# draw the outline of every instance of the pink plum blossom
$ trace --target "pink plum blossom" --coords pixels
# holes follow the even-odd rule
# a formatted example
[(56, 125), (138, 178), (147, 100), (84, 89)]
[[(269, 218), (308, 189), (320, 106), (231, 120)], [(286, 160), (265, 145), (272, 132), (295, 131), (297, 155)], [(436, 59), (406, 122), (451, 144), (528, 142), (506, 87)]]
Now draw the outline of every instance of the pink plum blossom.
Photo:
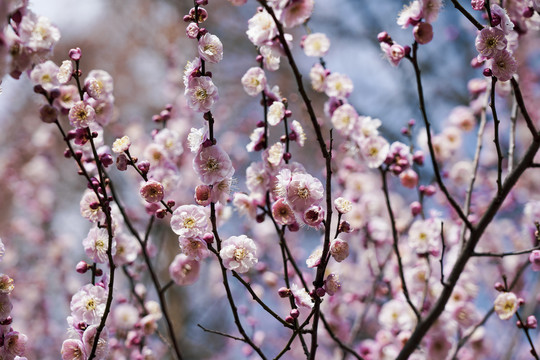
[(251, 96), (255, 96), (259, 94), (263, 91), (265, 87), (267, 82), (264, 70), (259, 67), (252, 67), (245, 73), (241, 79), (242, 84), (246, 93)]
[(171, 263), (169, 267), (169, 272), (172, 279), (177, 285), (190, 285), (196, 282), (199, 276), (200, 267), (200, 263), (194, 260), (190, 260), (185, 254), (178, 254)]
[(212, 185), (232, 176), (234, 173), (234, 169), (231, 161), (227, 153), (218, 145), (213, 145), (215, 146), (204, 147), (197, 153), (193, 160), (193, 167), (202, 183), (208, 185)]
[(248, 238), (245, 234), (238, 236), (232, 236), (222, 242), (222, 248), (220, 252), (220, 255), (223, 260), (223, 264), (227, 269), (241, 273), (245, 273), (258, 262), (257, 253), (257, 247), (252, 239)]
[(213, 63), (217, 63), (221, 61), (223, 57), (223, 46), (219, 38), (215, 35), (209, 34), (211, 33), (207, 33), (199, 39), (199, 43), (198, 47), (199, 55), (203, 60)]
[(190, 79), (184, 93), (187, 98), (189, 107), (195, 111), (204, 113), (209, 111), (214, 103), (219, 99), (217, 86), (216, 87), (209, 76), (201, 76), (199, 77), (194, 77)]
[(174, 210), (171, 219), (171, 228), (176, 234), (182, 237), (195, 237), (204, 235), (209, 229), (209, 221), (208, 214), (204, 207), (193, 205), (183, 205)]

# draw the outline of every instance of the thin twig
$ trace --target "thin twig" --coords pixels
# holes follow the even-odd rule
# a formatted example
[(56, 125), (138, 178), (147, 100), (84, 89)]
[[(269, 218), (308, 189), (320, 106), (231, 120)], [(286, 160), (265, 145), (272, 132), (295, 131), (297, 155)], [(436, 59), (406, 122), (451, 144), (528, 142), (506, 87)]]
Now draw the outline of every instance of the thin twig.
[(208, 329), (201, 325), (202, 324), (197, 324), (198, 328), (199, 327), (206, 332), (215, 334), (235, 340), (239, 341), (246, 342), (245, 339), (230, 335), (219, 331)]
[(435, 176), (437, 183), (453, 209), (466, 225), (470, 229), (474, 228), (454, 198), (451, 196), (442, 179), (441, 172), (435, 156), (435, 152), (432, 141), (431, 129), (431, 125), (428, 119), (427, 115), (420, 70), (417, 57), (418, 43), (415, 41), (412, 48), (412, 56), (407, 57), (413, 65), (415, 71), (415, 75), (419, 100), (419, 105), (426, 129), (428, 147)]
[(383, 170), (382, 168), (379, 168), (382, 179), (383, 185), (383, 191), (385, 198), (386, 205), (390, 220), (392, 230), (393, 242), (393, 246), (394, 252), (397, 258), (398, 264), (399, 275), (401, 280), (403, 292), (407, 302), (413, 311), (416, 316), (418, 321), (420, 322), (421, 318), (420, 312), (416, 307), (411, 300), (409, 292), (407, 287), (405, 278), (404, 273), (404, 269), (398, 243), (399, 237), (397, 231), (395, 219), (393, 211), (391, 205), (389, 197), (388, 186), (387, 182), (386, 175), (387, 170)]

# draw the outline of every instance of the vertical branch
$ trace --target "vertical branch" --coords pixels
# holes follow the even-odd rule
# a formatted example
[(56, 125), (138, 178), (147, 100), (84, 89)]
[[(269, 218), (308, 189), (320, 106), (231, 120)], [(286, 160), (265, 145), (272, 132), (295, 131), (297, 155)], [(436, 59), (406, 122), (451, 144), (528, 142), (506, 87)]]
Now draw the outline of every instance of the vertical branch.
[(407, 57), (412, 63), (415, 71), (415, 75), (417, 86), (417, 90), (419, 98), (419, 104), (425, 127), (426, 127), (427, 141), (435, 177), (438, 184), (451, 206), (469, 229), (472, 229), (472, 225), (455, 200), (450, 194), (442, 179), (441, 172), (435, 156), (435, 153), (432, 141), (431, 129), (431, 125), (428, 119), (426, 109), (421, 78), (421, 73), (419, 68), (417, 55), (418, 43), (414, 41), (412, 49), (413, 55)]
[(494, 142), (496, 147), (497, 155), (497, 197), (500, 194), (502, 186), (502, 163), (503, 157), (500, 145), (499, 136), (499, 126), (500, 122), (497, 114), (495, 102), (495, 87), (497, 79), (496, 77), (492, 77), (492, 82), (490, 100), (490, 109), (491, 107), (494, 123)]
[[(478, 171), (480, 156), (481, 151), (483, 146), (483, 138), (485, 127), (487, 121), (486, 118), (487, 105), (489, 100), (489, 96), (490, 92), (486, 88), (485, 99), (484, 100), (480, 117), (480, 122), (477, 134), (477, 143), (473, 163), (473, 170), (470, 181), (469, 186), (467, 190), (465, 202), (464, 207), (464, 211), (467, 216), (470, 214), (470, 209), (472, 194)], [(460, 240), (461, 246), (464, 247), (466, 227), (464, 223), (461, 229)]]
[(398, 264), (399, 274), (402, 285), (403, 292), (407, 302), (415, 314), (419, 323), (421, 319), (420, 313), (411, 300), (410, 295), (408, 291), (404, 274), (404, 270), (401, 256), (399, 250), (398, 241), (399, 237), (397, 231), (394, 214), (391, 205), (389, 197), (388, 186), (386, 176), (386, 171), (379, 167), (383, 183), (383, 191), (385, 196), (385, 200), (390, 219), (392, 231), (393, 239), (393, 246), (394, 252), (397, 258)]

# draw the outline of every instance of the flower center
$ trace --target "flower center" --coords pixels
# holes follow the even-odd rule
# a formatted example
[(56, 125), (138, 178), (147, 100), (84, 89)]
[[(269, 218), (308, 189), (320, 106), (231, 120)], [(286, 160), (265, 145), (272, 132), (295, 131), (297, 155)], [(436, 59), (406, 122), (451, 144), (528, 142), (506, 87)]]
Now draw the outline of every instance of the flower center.
[(238, 262), (242, 260), (246, 257), (247, 253), (245, 249), (243, 248), (239, 248), (234, 251), (234, 259)]
[(213, 159), (212, 157), (208, 159), (206, 163), (206, 170), (210, 171), (214, 171), (218, 170), (219, 166), (218, 162), (214, 157)]
[(185, 219), (183, 223), (184, 227), (190, 229), (194, 227), (195, 225), (195, 220), (191, 217), (189, 217)]
[(309, 191), (306, 187), (302, 187), (298, 189), (297, 192), (298, 197), (300, 197), (302, 199), (307, 199), (309, 196)]
[(195, 96), (197, 100), (201, 101), (206, 99), (208, 95), (207, 94), (206, 90), (202, 88), (198, 88), (195, 93)]
[(95, 310), (97, 306), (96, 302), (94, 298), (90, 298), (86, 303), (86, 309), (89, 311)]

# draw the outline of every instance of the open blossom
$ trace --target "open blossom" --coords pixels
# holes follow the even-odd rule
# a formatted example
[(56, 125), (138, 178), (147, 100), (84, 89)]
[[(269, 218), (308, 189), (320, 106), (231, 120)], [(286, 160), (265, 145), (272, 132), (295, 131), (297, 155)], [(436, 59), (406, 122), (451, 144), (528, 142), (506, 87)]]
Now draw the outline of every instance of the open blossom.
[(93, 98), (102, 100), (112, 96), (113, 89), (114, 89), (112, 76), (107, 72), (103, 70), (91, 70), (85, 80), (85, 88), (88, 94)]
[(193, 205), (183, 205), (174, 210), (171, 219), (171, 228), (176, 234), (182, 237), (195, 237), (204, 235), (209, 230), (209, 221), (208, 214), (204, 207)]
[(198, 56), (194, 60), (190, 61), (187, 62), (184, 68), (183, 82), (185, 87), (188, 87), (189, 82), (191, 79), (200, 75), (199, 71), (201, 67), (201, 60)]
[(424, 20), (428, 23), (432, 23), (433, 22), (437, 19), (440, 9), (442, 6), (442, 0), (421, 0), (422, 8), (422, 12)]
[(260, 46), (259, 51), (263, 58), (263, 65), (265, 69), (272, 71), (277, 71), (279, 68), (281, 60), (281, 48), (273, 43), (270, 45), (264, 45)]
[[(100, 334), (98, 341), (94, 359), (97, 360), (106, 360), (109, 349), (108, 340), (108, 331), (106, 326)], [(86, 328), (83, 334), (82, 340), (86, 353), (90, 354), (94, 344), (96, 333), (97, 335), (98, 324), (94, 324)]]
[(323, 92), (325, 87), (325, 83), (327, 75), (328, 75), (326, 69), (319, 63), (317, 63), (312, 66), (309, 75), (311, 82), (312, 87), (315, 91), (319, 92)]
[(70, 81), (74, 70), (73, 68), (73, 64), (71, 60), (64, 60), (61, 65), (57, 74), (57, 79), (60, 84), (65, 84)]
[(207, 33), (199, 39), (198, 49), (200, 57), (204, 60), (213, 63), (217, 63), (221, 61), (223, 57), (223, 46), (219, 38), (215, 35), (209, 34), (211, 33)]
[(269, 106), (268, 111), (268, 124), (272, 126), (276, 126), (285, 116), (285, 107), (283, 103), (279, 101), (275, 101)]
[(506, 10), (497, 4), (492, 4), (491, 6), (491, 10), (492, 16), (498, 16), (500, 20), (500, 24), (501, 28), (506, 35), (510, 34), (511, 31), (514, 30), (514, 24), (510, 18)]
[(501, 320), (507, 320), (511, 318), (515, 314), (517, 310), (519, 305), (517, 296), (511, 292), (501, 292), (497, 297), (494, 302), (494, 309), (497, 314)]
[(303, 212), (313, 205), (318, 205), (323, 200), (324, 194), (324, 189), (322, 183), (316, 178), (308, 174), (300, 174), (296, 173), (292, 175), (286, 191), (286, 198), (294, 211)]
[(281, 225), (288, 225), (292, 224), (296, 222), (296, 218), (292, 209), (284, 199), (279, 199), (272, 205), (272, 214), (276, 222)]
[(39, 16), (29, 11), (23, 17), (18, 29), (20, 33), (20, 37), (23, 43), (27, 44), (29, 48), (36, 52), (48, 51), (60, 40), (60, 32), (56, 26), (52, 25), (49, 19), (43, 16)]
[(241, 79), (241, 82), (247, 94), (251, 96), (255, 96), (262, 92), (265, 87), (267, 82), (264, 70), (258, 67), (252, 67), (245, 73)]
[(178, 285), (190, 285), (194, 283), (198, 279), (200, 270), (200, 262), (190, 259), (184, 254), (178, 254), (171, 263), (169, 267), (169, 273), (173, 281)]
[(219, 255), (222, 257), (224, 265), (227, 269), (235, 271), (239, 273), (245, 273), (258, 262), (257, 253), (257, 248), (253, 240), (244, 235), (239, 236), (233, 236), (222, 242), (222, 248)]
[(118, 138), (113, 142), (112, 149), (113, 152), (119, 154), (123, 153), (128, 150), (131, 145), (131, 141), (129, 137), (127, 136), (123, 136), (122, 138)]
[(4, 355), (6, 355), (6, 358), (10, 358), (10, 356), (16, 357), (23, 356), (26, 349), (27, 337), (26, 335), (13, 330), (3, 334), (3, 339), (4, 343), (3, 345)]
[(345, 135), (348, 135), (355, 125), (358, 118), (358, 115), (354, 107), (349, 104), (343, 104), (336, 109), (332, 114), (331, 121), (334, 127), (341, 133)]
[(391, 45), (385, 42), (381, 42), (380, 45), (382, 51), (385, 56), (390, 62), (393, 66), (397, 66), (403, 58), (405, 55), (405, 51), (404, 47), (400, 45), (395, 43)]
[(262, 10), (257, 12), (253, 17), (248, 20), (248, 26), (247, 35), (249, 39), (254, 45), (258, 46), (274, 38), (277, 34), (277, 29), (274, 21), (270, 14), (266, 10)]
[(161, 145), (164, 149), (168, 158), (173, 162), (177, 160), (179, 156), (183, 154), (183, 149), (182, 142), (178, 133), (178, 132), (171, 130), (167, 128), (164, 128), (157, 133), (154, 138), (154, 143)]
[(487, 27), (482, 29), (476, 38), (475, 43), (477, 51), (485, 58), (490, 58), (494, 57), (497, 53), (505, 49), (507, 45), (507, 41), (504, 32), (498, 28), (493, 28)]
[(78, 292), (73, 295), (70, 306), (72, 314), (75, 323), (83, 321), (90, 325), (99, 323), (104, 313), (106, 305), (107, 293), (103, 287), (90, 284), (87, 284), (81, 288)]
[(228, 155), (221, 147), (215, 145), (204, 148), (204, 146), (196, 155), (193, 160), (193, 165), (194, 169), (202, 183), (208, 185), (212, 185), (225, 179), (233, 176), (234, 170), (232, 163)]
[(317, 205), (314, 205), (306, 209), (302, 215), (302, 221), (307, 225), (313, 227), (317, 229), (321, 227), (322, 225), (322, 221), (324, 220), (325, 212), (323, 208)]
[(313, 308), (314, 304), (311, 297), (307, 291), (303, 288), (304, 287), (300, 288), (295, 284), (293, 282), (290, 289), (294, 297), (295, 302), (298, 307), (302, 307)]
[(494, 76), (500, 81), (506, 81), (510, 80), (517, 71), (517, 63), (515, 59), (511, 53), (506, 50), (502, 50), (504, 51), (499, 52), (493, 57), (492, 62), (491, 69)]
[(341, 214), (345, 214), (351, 211), (352, 209), (352, 202), (342, 197), (339, 197), (334, 200), (334, 205), (337, 211)]
[(307, 56), (316, 57), (321, 57), (325, 56), (328, 52), (330, 47), (330, 41), (327, 36), (323, 33), (313, 33), (306, 36), (302, 43), (304, 52)]
[(354, 88), (352, 81), (348, 76), (343, 74), (337, 73), (332, 73), (326, 77), (325, 86), (325, 93), (330, 97), (348, 97), (352, 92)]
[(280, 15), (280, 19), (285, 27), (290, 28), (299, 25), (303, 23), (310, 17), (313, 10), (314, 4), (314, 0), (295, 0), (288, 2), (287, 6), (281, 10)]
[(82, 101), (78, 101), (69, 111), (68, 117), (71, 125), (77, 128), (84, 128), (90, 126), (91, 123), (94, 122), (96, 115), (94, 108), (88, 104)]
[(194, 77), (189, 80), (188, 85), (185, 90), (185, 95), (187, 98), (188, 105), (192, 110), (200, 112), (208, 112), (214, 103), (219, 99), (217, 86), (216, 87), (209, 76), (201, 76), (199, 77)]
[(164, 194), (164, 188), (161, 183), (154, 180), (149, 180), (141, 185), (140, 190), (140, 194), (146, 202), (150, 203), (154, 203), (159, 202), (163, 200)]
[(388, 154), (389, 150), (389, 145), (387, 141), (383, 137), (379, 136), (374, 136), (366, 139), (360, 145), (362, 154), (367, 163), (368, 167), (372, 168), (376, 168), (382, 165), (386, 158)]
[(53, 88), (57, 88), (60, 84), (57, 77), (59, 70), (58, 66), (53, 62), (49, 60), (43, 63), (36, 65), (30, 74), (30, 77), (35, 85), (41, 85), (45, 90), (49, 91), (53, 89)]
[(93, 190), (87, 189), (84, 194), (80, 202), (80, 211), (82, 216), (88, 220), (94, 223), (100, 222), (105, 223), (105, 215), (101, 208), (99, 201), (96, 194)]
[(440, 236), (440, 228), (434, 220), (435, 219), (429, 219), (427, 220), (416, 220), (411, 226), (409, 230), (409, 245), (419, 254), (423, 254), (439, 250)]
[(404, 5), (403, 10), (398, 14), (397, 24), (401, 26), (402, 28), (406, 28), (411, 25), (415, 25), (421, 20), (423, 16), (422, 5), (419, 0), (415, 0), (408, 5)]
[(199, 261), (205, 258), (209, 255), (208, 250), (207, 243), (200, 237), (179, 237), (179, 246), (183, 254), (184, 254), (190, 259)]
[(62, 360), (83, 360), (87, 357), (85, 356), (83, 342), (78, 339), (67, 339), (63, 342), (61, 350)]
[[(109, 248), (109, 236), (107, 230), (101, 228), (95, 227), (89, 230), (88, 236), (84, 239), (82, 243), (85, 250), (86, 255), (93, 261), (97, 263), (106, 263), (108, 260), (107, 252)], [(113, 242), (113, 255), (115, 251)]]
[(199, 129), (193, 128), (191, 128), (190, 132), (188, 135), (188, 145), (190, 149), (190, 151), (195, 153), (199, 151), (204, 141), (208, 139), (208, 128), (204, 127)]

